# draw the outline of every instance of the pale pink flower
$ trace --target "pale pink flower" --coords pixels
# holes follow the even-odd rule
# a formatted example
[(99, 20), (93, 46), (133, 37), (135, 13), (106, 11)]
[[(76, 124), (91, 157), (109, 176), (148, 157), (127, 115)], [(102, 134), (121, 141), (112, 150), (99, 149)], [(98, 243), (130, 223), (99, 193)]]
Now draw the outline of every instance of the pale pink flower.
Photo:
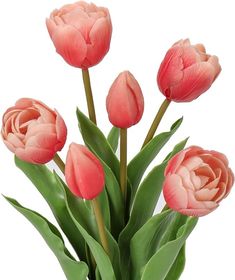
[(64, 121), (57, 111), (54, 111), (41, 102), (33, 99), (23, 98), (16, 102), (15, 106), (8, 109), (3, 116), (2, 123), (2, 128), (1, 132), (4, 142), (9, 149), (11, 151), (20, 159), (31, 163), (42, 164), (46, 163), (52, 160), (57, 151), (60, 151), (63, 147), (65, 143), (67, 134), (67, 129)]
[(163, 193), (168, 206), (174, 210), (189, 216), (203, 216), (209, 213), (218, 207), (221, 200), (225, 198), (229, 193), (234, 182), (234, 176), (232, 171), (228, 165), (228, 161), (225, 155), (215, 151), (204, 150), (200, 147), (192, 146), (180, 152), (171, 159), (168, 164), (165, 171), (165, 181), (163, 185)]
[(75, 67), (86, 69), (100, 62), (109, 50), (112, 32), (112, 25), (108, 9), (103, 7), (98, 7), (94, 4), (91, 4), (81, 1), (76, 3), (66, 5), (59, 9), (52, 12), (49, 19), (46, 20), (48, 31), (58, 53), (63, 57), (66, 62)]
[(203, 93), (208, 90), (219, 74), (222, 69), (216, 56), (207, 55), (205, 48), (202, 44), (191, 45), (189, 39), (185, 40), (181, 40), (173, 45), (168, 51), (158, 71), (157, 80), (160, 91), (163, 93), (168, 100), (178, 102), (189, 102), (199, 97)]

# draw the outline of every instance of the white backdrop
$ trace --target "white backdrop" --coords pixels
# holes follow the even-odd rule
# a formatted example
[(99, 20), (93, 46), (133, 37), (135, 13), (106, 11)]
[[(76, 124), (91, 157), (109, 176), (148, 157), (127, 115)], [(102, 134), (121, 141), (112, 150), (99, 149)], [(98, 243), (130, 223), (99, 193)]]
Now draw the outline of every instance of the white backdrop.
[[(216, 149), (224, 153), (229, 157), (231, 166), (235, 171), (234, 101), (234, 71), (235, 51), (234, 29), (235, 23), (233, 1), (177, 0), (152, 1), (112, 0), (96, 0), (95, 4), (106, 6), (110, 9), (114, 28), (111, 49), (102, 63), (90, 70), (99, 126), (107, 133), (111, 126), (108, 122), (105, 107), (105, 99), (110, 85), (119, 72), (128, 69), (133, 73), (141, 85), (145, 98), (145, 113), (140, 124), (129, 130), (129, 160), (139, 150), (148, 128), (163, 98), (157, 89), (156, 80), (157, 69), (168, 48), (177, 40), (189, 37), (193, 43), (203, 42), (209, 53), (218, 55), (223, 69), (222, 73), (211, 89), (197, 100), (188, 104), (172, 104), (158, 131), (167, 130), (176, 119), (184, 115), (184, 123), (165, 149), (154, 163), (157, 164), (175, 144), (184, 138), (190, 136), (189, 144), (195, 144), (210, 149)], [(67, 143), (61, 155), (64, 159), (70, 141), (82, 142), (76, 124), (75, 109), (76, 104), (86, 113), (86, 108), (80, 71), (67, 65), (56, 53), (47, 33), (45, 19), (53, 9), (67, 3), (62, 0), (39, 1), (31, 0), (2, 1), (0, 23), (1, 29), (0, 62), (0, 90), (1, 94), (0, 115), (20, 97), (32, 97), (43, 101), (50, 106), (58, 109), (68, 125), (69, 130)], [(41, 237), (28, 221), (14, 210), (4, 199), (0, 197), (0, 279), (8, 280), (19, 279), (48, 279), (65, 280), (64, 276), (55, 257), (47, 247)], [(234, 213), (235, 201), (234, 190), (215, 212), (201, 219), (196, 229), (190, 237), (187, 244), (187, 262), (185, 271), (182, 276), (181, 280), (234, 279), (235, 225)], [(45, 202), (21, 172), (14, 167), (13, 156), (1, 142), (0, 147), (1, 160), (0, 165), (0, 173), (1, 179), (0, 192), (17, 199), (24, 205), (37, 211), (55, 222)]]

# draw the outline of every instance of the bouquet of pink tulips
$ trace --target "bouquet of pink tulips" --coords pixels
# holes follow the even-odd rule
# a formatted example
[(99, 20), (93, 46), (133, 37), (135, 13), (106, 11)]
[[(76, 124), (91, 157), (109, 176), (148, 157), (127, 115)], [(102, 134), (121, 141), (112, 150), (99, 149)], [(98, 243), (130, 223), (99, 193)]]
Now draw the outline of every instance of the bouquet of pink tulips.
[[(197, 223), (198, 217), (206, 215), (215, 210), (230, 191), (234, 181), (234, 177), (225, 154), (195, 146), (186, 147), (187, 139), (181, 140), (165, 158), (146, 175), (147, 168), (168, 141), (180, 127), (183, 119), (177, 120), (167, 132), (156, 133), (158, 126), (171, 102), (188, 102), (192, 101), (208, 90), (219, 74), (221, 69), (218, 58), (207, 54), (203, 44), (192, 45), (188, 39), (176, 42), (167, 52), (160, 66), (157, 76), (157, 82), (160, 92), (166, 97), (151, 125), (141, 149), (131, 161), (127, 163), (127, 129), (141, 121), (144, 110), (144, 99), (140, 85), (133, 75), (128, 71), (121, 72), (111, 85), (106, 102), (108, 118), (113, 126), (107, 138), (96, 124), (96, 116), (89, 74), (89, 68), (99, 63), (109, 51), (112, 32), (112, 24), (108, 9), (81, 1), (73, 4), (66, 5), (52, 12), (46, 23), (49, 34), (56, 50), (67, 63), (82, 70), (89, 117), (77, 109), (78, 126), (85, 144), (72, 143), (69, 147), (65, 163), (57, 153), (62, 150), (66, 141), (67, 127), (61, 115), (40, 101), (29, 98), (21, 98), (3, 114), (1, 135), (8, 149), (15, 154), (15, 163), (31, 181), (49, 205), (58, 223), (59, 229), (40, 214), (23, 206), (14, 199), (6, 197), (7, 201), (29, 220), (35, 226), (57, 258), (68, 280), (174, 280), (179, 279), (185, 265), (185, 242)], [(159, 214), (153, 213), (162, 191), (167, 204)], [(66, 247), (60, 229), (67, 238), (78, 256), (73, 256)], [(45, 164), (53, 160), (64, 176), (60, 176)]]

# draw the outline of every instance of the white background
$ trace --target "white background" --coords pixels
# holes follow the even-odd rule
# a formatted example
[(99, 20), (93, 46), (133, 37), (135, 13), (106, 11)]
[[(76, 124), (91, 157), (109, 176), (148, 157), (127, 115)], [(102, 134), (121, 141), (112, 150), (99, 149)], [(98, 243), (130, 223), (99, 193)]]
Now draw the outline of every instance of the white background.
[[(110, 85), (119, 72), (128, 69), (135, 75), (141, 86), (145, 97), (145, 113), (140, 124), (129, 130), (129, 159), (139, 150), (149, 126), (163, 98), (157, 89), (156, 80), (157, 69), (168, 48), (177, 40), (189, 37), (193, 43), (203, 42), (209, 53), (218, 55), (223, 69), (222, 73), (210, 90), (194, 102), (186, 104), (172, 104), (158, 131), (167, 130), (172, 122), (184, 115), (184, 123), (157, 160), (153, 163), (157, 164), (177, 142), (190, 135), (189, 144), (200, 145), (205, 148), (219, 150), (229, 156), (231, 167), (235, 170), (235, 150), (234, 121), (235, 117), (234, 102), (234, 73), (235, 49), (234, 30), (235, 22), (233, 1), (177, 0), (152, 1), (112, 0), (96, 0), (96, 4), (109, 7), (114, 27), (111, 50), (101, 64), (90, 70), (99, 124), (106, 134), (111, 126), (108, 121), (105, 108), (105, 99)], [(20, 97), (32, 97), (43, 101), (50, 106), (59, 110), (68, 125), (68, 141), (61, 155), (65, 159), (67, 147), (71, 141), (81, 142), (75, 116), (75, 105), (86, 113), (86, 108), (80, 70), (67, 65), (55, 51), (45, 26), (45, 19), (52, 10), (67, 3), (61, 0), (40, 1), (32, 0), (11, 0), (0, 3), (1, 12), (0, 23), (1, 29), (0, 62), (0, 90), (1, 94), (0, 115)], [(41, 237), (28, 222), (0, 197), (0, 279), (7, 280), (49, 279), (64, 280), (65, 278), (54, 256), (47, 247)], [(187, 244), (187, 265), (181, 280), (234, 279), (235, 225), (234, 213), (235, 203), (234, 190), (215, 212), (201, 219), (196, 229), (190, 237)], [(0, 173), (1, 179), (0, 192), (17, 199), (24, 205), (38, 211), (55, 222), (46, 204), (31, 184), (20, 171), (14, 167), (13, 156), (1, 142), (0, 147)]]

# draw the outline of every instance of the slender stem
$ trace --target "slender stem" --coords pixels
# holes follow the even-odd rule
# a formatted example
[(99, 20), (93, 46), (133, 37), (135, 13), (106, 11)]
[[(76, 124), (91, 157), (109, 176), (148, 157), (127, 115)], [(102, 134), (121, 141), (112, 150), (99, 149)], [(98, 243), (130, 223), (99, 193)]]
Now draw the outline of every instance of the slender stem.
[(98, 198), (96, 198), (91, 201), (92, 205), (96, 220), (98, 228), (100, 239), (102, 245), (106, 253), (110, 256), (110, 252), (108, 243), (106, 233), (104, 221), (103, 219), (101, 210), (99, 202), (97, 199)]
[(56, 164), (63, 174), (64, 174), (65, 170), (65, 165), (63, 161), (58, 154), (59, 153), (56, 153), (53, 159)]
[(86, 96), (88, 111), (90, 120), (94, 123), (96, 124), (96, 116), (94, 104), (92, 92), (90, 80), (89, 71), (88, 69), (86, 70), (83, 69), (82, 72), (83, 80)]
[(165, 113), (167, 109), (170, 104), (171, 101), (165, 99), (161, 106), (160, 107), (154, 120), (150, 128), (143, 144), (142, 148), (152, 139)]
[(124, 201), (126, 201), (127, 189), (127, 129), (120, 129), (120, 183), (121, 189), (124, 199)]

